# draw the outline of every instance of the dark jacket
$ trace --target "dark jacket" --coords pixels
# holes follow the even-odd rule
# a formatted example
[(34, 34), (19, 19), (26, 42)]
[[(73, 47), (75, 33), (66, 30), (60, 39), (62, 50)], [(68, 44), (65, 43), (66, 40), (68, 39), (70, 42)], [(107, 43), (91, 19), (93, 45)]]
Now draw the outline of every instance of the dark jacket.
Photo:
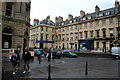
[(51, 52), (49, 50), (48, 59), (51, 59)]
[(20, 60), (20, 56), (18, 52), (16, 53), (18, 57), (17, 56), (18, 60)]
[(16, 61), (17, 63), (18, 57), (17, 53), (16, 55), (12, 55), (11, 60), (11, 62)]
[(23, 60), (26, 61), (30, 61), (31, 57), (31, 55), (29, 51), (25, 51), (23, 54)]

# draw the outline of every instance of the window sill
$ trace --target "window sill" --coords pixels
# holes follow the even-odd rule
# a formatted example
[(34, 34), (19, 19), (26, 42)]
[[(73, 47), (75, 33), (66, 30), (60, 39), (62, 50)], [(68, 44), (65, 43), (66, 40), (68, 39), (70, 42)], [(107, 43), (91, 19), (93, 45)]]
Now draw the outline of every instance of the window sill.
[(2, 51), (9, 51), (9, 49), (2, 49)]

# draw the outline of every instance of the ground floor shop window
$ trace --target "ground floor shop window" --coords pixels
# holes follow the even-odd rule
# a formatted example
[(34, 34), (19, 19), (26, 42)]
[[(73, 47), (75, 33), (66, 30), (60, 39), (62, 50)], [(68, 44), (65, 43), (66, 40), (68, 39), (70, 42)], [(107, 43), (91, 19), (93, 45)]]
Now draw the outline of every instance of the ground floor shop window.
[(2, 34), (2, 48), (4, 49), (8, 49), (12, 47), (12, 31), (9, 29), (5, 29)]
[(71, 49), (73, 49), (73, 45), (71, 45)]

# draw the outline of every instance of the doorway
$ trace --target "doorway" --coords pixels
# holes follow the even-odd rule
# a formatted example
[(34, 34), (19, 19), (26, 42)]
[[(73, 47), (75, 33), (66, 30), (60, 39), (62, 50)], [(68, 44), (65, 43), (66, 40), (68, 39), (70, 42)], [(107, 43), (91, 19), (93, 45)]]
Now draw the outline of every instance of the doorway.
[(75, 44), (75, 50), (77, 50), (77, 44)]
[(43, 43), (40, 43), (40, 48), (43, 49)]
[(63, 51), (64, 49), (64, 42), (63, 44)]

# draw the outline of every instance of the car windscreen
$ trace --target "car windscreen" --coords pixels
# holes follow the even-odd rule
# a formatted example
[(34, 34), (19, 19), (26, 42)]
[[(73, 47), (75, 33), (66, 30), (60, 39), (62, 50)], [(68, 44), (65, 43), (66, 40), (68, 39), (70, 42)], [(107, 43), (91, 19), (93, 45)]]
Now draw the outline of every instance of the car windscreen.
[(59, 50), (57, 53), (61, 53)]

